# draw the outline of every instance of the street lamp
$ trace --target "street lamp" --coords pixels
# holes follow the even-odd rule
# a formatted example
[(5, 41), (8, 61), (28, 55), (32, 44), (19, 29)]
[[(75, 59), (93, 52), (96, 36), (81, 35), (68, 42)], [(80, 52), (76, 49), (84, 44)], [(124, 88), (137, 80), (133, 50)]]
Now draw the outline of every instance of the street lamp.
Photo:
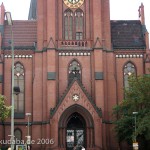
[(136, 150), (138, 150), (138, 143), (136, 142), (136, 116), (138, 113), (139, 112), (134, 112), (132, 113), (135, 117), (134, 116), (135, 125), (134, 138), (133, 148)]
[(135, 139), (134, 139), (136, 143), (136, 114), (137, 116), (138, 112), (133, 112), (133, 115), (135, 115), (134, 119), (135, 123)]
[(26, 113), (26, 115), (28, 118), (28, 126), (27, 124), (28, 129), (27, 136), (29, 136), (30, 135), (29, 130), (30, 123), (29, 122), (29, 118), (31, 115), (31, 113)]
[(13, 31), (12, 29), (13, 23), (12, 19), (11, 14), (10, 12), (5, 12), (6, 18), (8, 22), (8, 26), (9, 24), (11, 28), (11, 46), (12, 60), (12, 86), (11, 91), (12, 89), (11, 93), (12, 92), (11, 94), (12, 98), (12, 102), (11, 106), (12, 104), (11, 113), (11, 136), (10, 134), (11, 138), (11, 150), (14, 150), (14, 46), (13, 35)]
[(27, 136), (27, 145), (30, 145), (31, 143), (30, 144), (31, 138), (29, 130), (30, 122), (29, 122), (31, 114), (32, 113), (26, 113), (26, 115), (28, 118), (28, 125), (27, 126), (28, 130), (26, 138)]
[(12, 65), (11, 63), (12, 67), (12, 77), (11, 75), (12, 79), (11, 94), (11, 100), (12, 98), (11, 107), (12, 107), (11, 110), (11, 136), (10, 134), (11, 138), (11, 150), (14, 150), (14, 143), (15, 145), (14, 140), (14, 136), (15, 138), (14, 133), (14, 94), (18, 95), (20, 92), (20, 88), (18, 86), (14, 86), (14, 44), (13, 31), (12, 26), (13, 28), (13, 23), (12, 19), (11, 14), (10, 12), (5, 12), (5, 15), (8, 22), (8, 25), (10, 25), (11, 35), (11, 47), (12, 61)]

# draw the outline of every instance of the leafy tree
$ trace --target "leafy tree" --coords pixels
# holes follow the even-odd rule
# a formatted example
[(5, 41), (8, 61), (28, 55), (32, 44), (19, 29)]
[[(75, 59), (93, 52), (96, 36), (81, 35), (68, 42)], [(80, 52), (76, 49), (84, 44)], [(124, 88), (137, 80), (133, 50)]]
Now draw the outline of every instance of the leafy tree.
[[(4, 128), (4, 122), (10, 115), (11, 109), (11, 107), (10, 106), (6, 106), (5, 103), (6, 99), (5, 96), (1, 95), (0, 96), (0, 121), (2, 122), (3, 128)], [(6, 137), (4, 136), (5, 134), (5, 129), (4, 129), (3, 130), (3, 137)]]
[[(128, 143), (132, 143), (135, 138), (136, 137), (139, 142), (142, 145), (143, 142), (150, 141), (150, 75), (146, 75), (135, 77), (137, 76), (131, 75), (129, 78), (128, 83), (129, 81), (129, 87), (124, 90), (125, 94), (125, 99), (118, 105), (113, 108), (113, 113), (115, 117), (114, 123), (115, 125), (114, 129), (118, 138), (119, 143), (120, 142), (123, 141), (127, 141)], [(138, 114), (136, 116), (137, 120), (136, 125), (136, 134), (134, 131), (134, 125), (135, 127), (133, 112), (138, 112)], [(144, 149), (146, 150), (147, 149), (146, 146)]]
[(6, 98), (2, 95), (0, 95), (0, 118), (1, 122), (4, 122), (6, 118), (8, 118), (10, 116), (10, 112), (11, 108), (10, 106), (6, 106), (5, 103)]

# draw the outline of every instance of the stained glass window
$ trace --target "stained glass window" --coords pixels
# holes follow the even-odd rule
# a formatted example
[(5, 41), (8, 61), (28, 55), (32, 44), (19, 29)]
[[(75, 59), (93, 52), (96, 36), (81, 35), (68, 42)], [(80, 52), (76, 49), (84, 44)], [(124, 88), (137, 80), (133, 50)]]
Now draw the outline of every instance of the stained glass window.
[(128, 84), (128, 77), (131, 75), (135, 74), (136, 76), (136, 70), (134, 64), (130, 62), (129, 61), (126, 65), (125, 63), (124, 69), (123, 73), (124, 71), (124, 86), (126, 89), (129, 85)]
[(65, 36), (65, 40), (72, 40), (73, 36), (72, 38), (73, 26), (73, 12), (72, 11), (68, 9), (68, 10), (65, 11), (64, 16), (64, 28)]
[(74, 141), (75, 143), (74, 139), (75, 141), (74, 136), (74, 130), (67, 130), (67, 147), (74, 147)]
[(82, 40), (83, 38), (83, 30), (84, 18), (84, 14), (82, 10), (80, 9), (78, 9), (74, 12), (69, 9), (67, 9), (64, 13), (64, 36), (65, 40), (74, 40), (72, 39), (78, 40)]
[(24, 113), (24, 83), (25, 85), (24, 76), (25, 74), (23, 65), (20, 63), (16, 63), (14, 67), (14, 85), (20, 88), (20, 93), (18, 95), (14, 95), (14, 101), (15, 109), (15, 113)]
[(78, 9), (75, 13), (76, 29), (76, 40), (82, 40), (83, 38), (83, 14), (82, 10)]
[(68, 68), (69, 73), (68, 71), (69, 75), (68, 74), (69, 77), (69, 84), (76, 76), (76, 78), (81, 79), (81, 67), (79, 63), (75, 60), (73, 60), (69, 65), (69, 70)]

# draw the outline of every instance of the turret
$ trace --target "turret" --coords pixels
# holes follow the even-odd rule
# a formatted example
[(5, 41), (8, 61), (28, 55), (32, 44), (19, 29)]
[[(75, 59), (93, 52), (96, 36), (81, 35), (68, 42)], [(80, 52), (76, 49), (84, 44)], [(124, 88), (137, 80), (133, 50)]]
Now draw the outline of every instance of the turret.
[(0, 6), (0, 25), (4, 25), (4, 21), (5, 13), (5, 8), (3, 4), (3, 2)]
[(2, 42), (2, 38), (4, 31), (4, 23), (5, 13), (5, 9), (3, 3), (0, 5), (0, 49), (1, 47)]
[(144, 7), (143, 3), (142, 2), (140, 7), (139, 5), (139, 11), (138, 9), (139, 13), (139, 16), (141, 23), (143, 26), (143, 33), (145, 36), (146, 47), (146, 51), (149, 52), (149, 34), (146, 28), (145, 24), (145, 20)]
[(139, 13), (139, 17), (141, 21), (142, 25), (145, 25), (145, 20), (144, 7), (144, 6), (142, 2), (140, 7), (139, 5), (139, 11), (138, 9)]

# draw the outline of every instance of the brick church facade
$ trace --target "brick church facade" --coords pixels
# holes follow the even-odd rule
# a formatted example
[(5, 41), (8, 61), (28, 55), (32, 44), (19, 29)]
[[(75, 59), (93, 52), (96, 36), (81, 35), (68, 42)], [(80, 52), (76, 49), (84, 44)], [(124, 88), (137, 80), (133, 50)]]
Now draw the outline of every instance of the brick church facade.
[[(130, 74), (135, 73), (138, 75), (147, 74), (150, 67), (150, 55), (148, 33), (146, 29), (144, 17), (144, 7), (142, 3), (139, 9), (140, 20), (110, 20), (110, 11), (109, 0), (78, 0), (74, 1), (64, 0), (31, 0), (29, 15), (29, 20), (13, 20), (13, 26), (14, 52), (15, 56), (14, 75), (15, 85), (20, 87), (20, 94), (15, 95), (15, 126), (14, 130), (15, 138), (22, 140), (26, 140), (27, 132), (27, 118), (26, 113), (31, 113), (29, 130), (32, 140), (35, 141), (32, 145), (32, 150), (71, 150), (76, 146), (83, 146), (88, 150), (118, 150), (118, 145), (113, 131), (112, 118), (112, 108), (124, 99), (124, 95), (123, 88), (127, 86), (127, 79)], [(11, 106), (11, 65), (12, 61), (11, 52), (11, 32), (10, 27), (5, 19), (5, 10), (3, 2), (0, 7), (0, 94), (7, 96), (7, 104)], [(6, 119), (4, 125), (0, 124), (0, 134), (0, 139), (9, 139), (10, 131), (10, 119)]]

